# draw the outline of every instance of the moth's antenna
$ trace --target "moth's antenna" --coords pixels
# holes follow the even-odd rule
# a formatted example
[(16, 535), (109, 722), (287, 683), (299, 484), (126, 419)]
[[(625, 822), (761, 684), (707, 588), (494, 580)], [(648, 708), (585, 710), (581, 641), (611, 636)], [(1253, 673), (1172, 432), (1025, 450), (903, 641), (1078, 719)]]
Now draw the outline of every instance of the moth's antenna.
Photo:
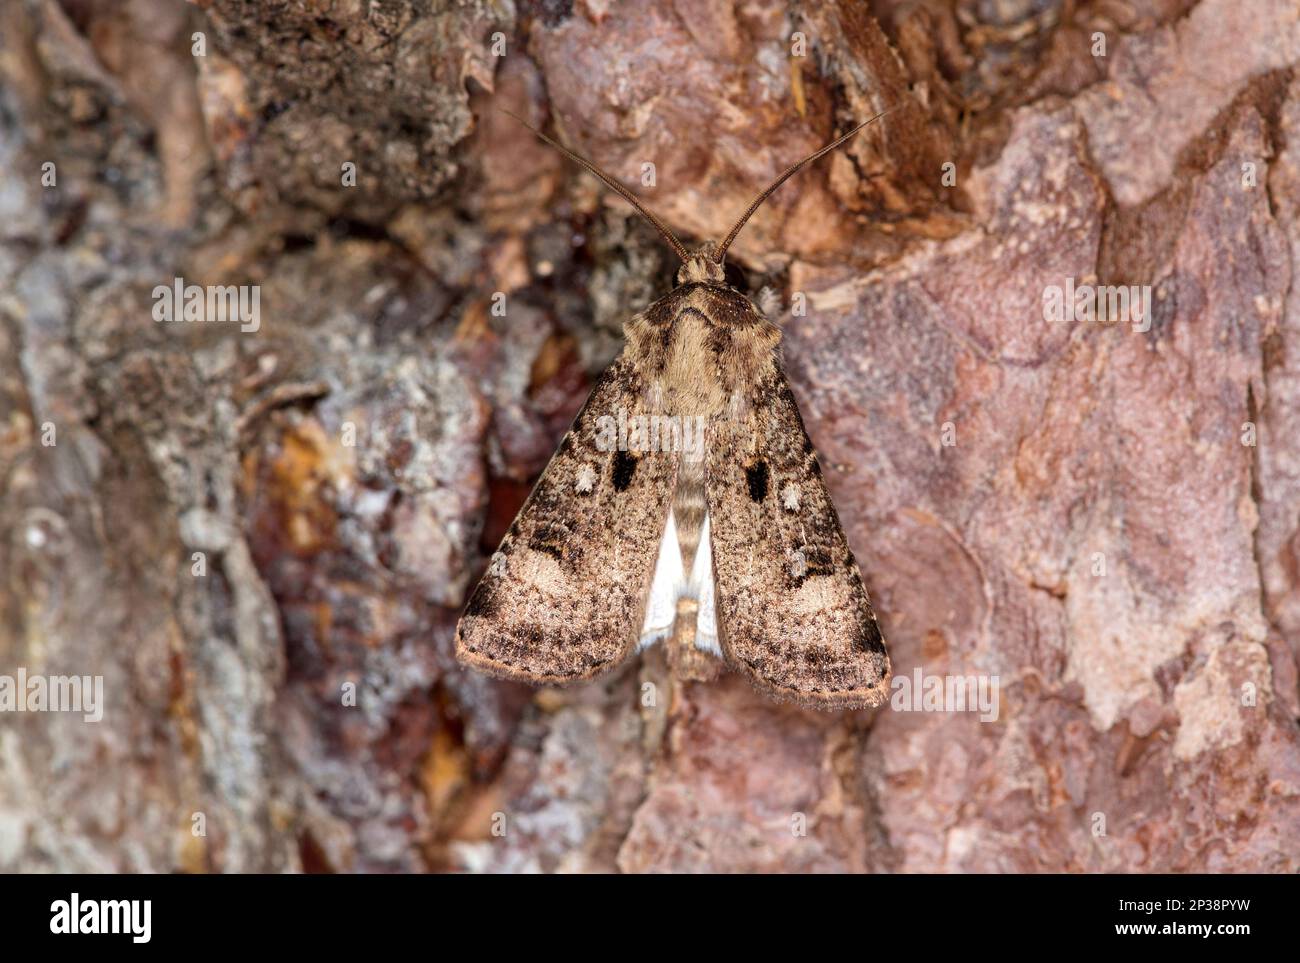
[(640, 214), (656, 228), (684, 263), (689, 259), (689, 253), (665, 223), (643, 205), (632, 192), (585, 158), (552, 139), (512, 112), (501, 108), (502, 112), (510, 116), (533, 132), (539, 138), (596, 176), (608, 186), (631, 204)]
[(729, 247), (748, 220), (766, 200), (773, 193), (788, 179), (804, 167), (844, 144), (864, 128), (902, 105), (896, 105), (870, 118), (826, 146), (788, 168), (767, 188), (758, 196), (734, 226), (716, 251), (714, 259), (718, 264), (722, 264)]

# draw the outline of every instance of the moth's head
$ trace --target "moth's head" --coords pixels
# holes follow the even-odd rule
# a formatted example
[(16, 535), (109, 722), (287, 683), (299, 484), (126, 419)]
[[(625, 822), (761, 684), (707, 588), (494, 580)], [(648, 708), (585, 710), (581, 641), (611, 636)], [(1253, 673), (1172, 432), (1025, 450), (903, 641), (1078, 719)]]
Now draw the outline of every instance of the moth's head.
[(689, 255), (684, 261), (676, 276), (676, 284), (681, 285), (691, 283), (723, 283), (725, 279), (724, 265), (717, 257), (715, 243), (707, 242), (697, 250)]

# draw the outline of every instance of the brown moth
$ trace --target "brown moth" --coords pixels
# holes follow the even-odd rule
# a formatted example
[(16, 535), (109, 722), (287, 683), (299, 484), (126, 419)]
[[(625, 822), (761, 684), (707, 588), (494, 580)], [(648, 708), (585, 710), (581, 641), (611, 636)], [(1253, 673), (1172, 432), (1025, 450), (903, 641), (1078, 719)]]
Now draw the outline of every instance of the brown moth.
[(666, 225), (617, 182), (574, 153), (538, 133), (625, 198), (657, 228), (683, 261), (674, 290), (625, 323), (625, 348), (602, 376), (500, 545), (457, 625), (456, 648), (460, 661), (493, 674), (535, 684), (570, 684), (612, 669), (649, 644), (667, 638), (669, 662), (677, 678), (710, 679), (722, 660), (768, 694), (825, 710), (880, 705), (887, 695), (891, 666), (879, 626), (822, 476), (817, 457), (782, 369), (779, 330), (747, 296), (724, 282), (724, 255), (742, 227), (763, 201), (796, 171), (841, 145), (882, 113), (787, 170), (755, 200), (723, 241), (689, 253)]

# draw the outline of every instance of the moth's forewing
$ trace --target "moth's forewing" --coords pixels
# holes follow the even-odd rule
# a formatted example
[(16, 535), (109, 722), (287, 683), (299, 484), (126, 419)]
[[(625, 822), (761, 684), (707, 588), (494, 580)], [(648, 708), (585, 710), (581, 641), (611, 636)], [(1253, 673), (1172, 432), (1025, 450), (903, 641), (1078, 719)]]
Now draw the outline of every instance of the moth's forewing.
[(457, 655), (463, 662), (494, 674), (534, 683), (562, 684), (585, 679), (616, 666), (632, 652), (638, 638), (655, 561), (674, 486), (677, 460), (618, 449), (619, 411), (629, 418), (644, 410), (645, 381), (625, 351), (603, 375), (508, 532), (468, 604), (457, 629)]
[[(890, 663), (876, 618), (822, 476), (818, 460), (783, 372), (770, 326), (745, 319), (744, 297), (731, 291), (732, 297), (719, 296), (729, 307), (711, 313), (742, 319), (713, 340), (772, 342), (767, 358), (736, 373), (739, 402), (713, 418), (708, 438), (707, 481), (719, 638), (727, 660), (760, 687), (776, 695), (826, 709), (881, 705), (888, 693)], [(759, 352), (736, 344), (730, 355), (755, 360)]]

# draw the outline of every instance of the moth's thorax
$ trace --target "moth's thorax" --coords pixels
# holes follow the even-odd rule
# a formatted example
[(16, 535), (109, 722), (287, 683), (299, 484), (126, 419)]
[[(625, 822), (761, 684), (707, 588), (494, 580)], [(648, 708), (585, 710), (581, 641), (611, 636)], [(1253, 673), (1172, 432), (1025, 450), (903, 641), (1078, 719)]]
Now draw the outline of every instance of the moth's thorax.
[(776, 369), (780, 332), (746, 295), (721, 283), (693, 283), (680, 286), (625, 325), (627, 352), (646, 381), (647, 399), (666, 413), (710, 416), (749, 398), (755, 386), (766, 380)]

